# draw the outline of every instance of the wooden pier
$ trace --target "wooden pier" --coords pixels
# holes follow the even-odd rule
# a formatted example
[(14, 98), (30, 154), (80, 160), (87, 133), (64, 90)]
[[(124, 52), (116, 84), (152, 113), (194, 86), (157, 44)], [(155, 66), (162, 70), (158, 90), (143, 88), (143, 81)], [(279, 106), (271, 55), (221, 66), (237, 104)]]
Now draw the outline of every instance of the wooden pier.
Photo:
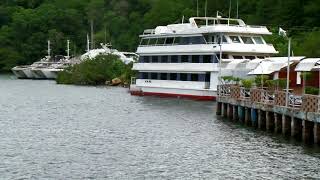
[(249, 90), (235, 85), (222, 85), (218, 87), (217, 109), (216, 114), (230, 119), (230, 120), (242, 122), (248, 126), (252, 126), (262, 130), (277, 133), (281, 133), (285, 136), (290, 136), (298, 140), (301, 140), (306, 143), (311, 143), (320, 144), (320, 100), (319, 96), (309, 95), (296, 96), (290, 95), (288, 99), (288, 103), (286, 103), (286, 93), (282, 91), (270, 91), (262, 89), (256, 89), (254, 88)]

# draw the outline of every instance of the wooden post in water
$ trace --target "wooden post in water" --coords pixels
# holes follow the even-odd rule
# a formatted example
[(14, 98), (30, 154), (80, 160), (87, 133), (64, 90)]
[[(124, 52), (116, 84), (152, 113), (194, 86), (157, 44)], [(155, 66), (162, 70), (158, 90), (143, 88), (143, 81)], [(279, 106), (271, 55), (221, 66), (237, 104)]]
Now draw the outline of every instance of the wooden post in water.
[(291, 118), (285, 115), (282, 115), (282, 134), (286, 136), (290, 135), (291, 131), (290, 132), (291, 126)]
[(302, 134), (302, 120), (298, 119), (294, 117), (291, 117), (291, 137), (296, 138), (294, 139), (299, 139), (300, 141)]
[(274, 113), (274, 126), (275, 124), (274, 132), (276, 133), (280, 133), (282, 130), (282, 116), (280, 114), (276, 113)]
[(315, 144), (319, 144), (320, 146), (320, 123), (314, 123), (314, 142)]

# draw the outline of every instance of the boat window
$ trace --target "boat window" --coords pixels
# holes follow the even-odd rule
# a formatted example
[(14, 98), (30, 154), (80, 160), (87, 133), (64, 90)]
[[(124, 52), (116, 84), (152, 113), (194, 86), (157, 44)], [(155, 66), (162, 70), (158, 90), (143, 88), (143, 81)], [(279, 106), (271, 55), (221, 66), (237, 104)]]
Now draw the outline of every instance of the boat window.
[(168, 44), (173, 44), (174, 40), (175, 39), (171, 37), (167, 37), (169, 38), (166, 38), (165, 44), (170, 45)]
[[(225, 36), (223, 35), (222, 34), (222, 43), (228, 43), (228, 42)], [(220, 38), (221, 40), (220, 36), (221, 37), (219, 34), (217, 37), (217, 43), (220, 43), (221, 42)]]
[(253, 37), (254, 40), (256, 44), (264, 44), (264, 42), (262, 37)]
[(159, 62), (158, 57), (159, 56), (152, 56), (152, 63), (158, 63)]
[(195, 19), (195, 21), (198, 27), (202, 26), (206, 26), (206, 20), (202, 19)]
[(204, 39), (203, 36), (193, 36), (195, 37), (190, 37), (189, 45), (190, 44), (206, 44)]
[(168, 56), (161, 56), (161, 62), (164, 63), (168, 63)]
[(261, 59), (265, 59), (265, 57), (263, 56), (258, 56), (257, 58)]
[(181, 62), (184, 63), (188, 63), (189, 61), (189, 56), (187, 55), (182, 55), (181, 58)]
[(212, 56), (210, 55), (204, 55), (203, 58), (203, 63), (212, 63)]
[(143, 73), (142, 74), (142, 79), (148, 79), (148, 74), (150, 74), (145, 72)]
[(192, 63), (200, 63), (200, 56), (198, 55), (192, 55)]
[(209, 44), (213, 44), (215, 41), (215, 36), (213, 35), (207, 34), (205, 35), (204, 36), (204, 37), (207, 43)]
[(199, 75), (197, 74), (191, 74), (191, 81), (198, 81), (199, 79)]
[(144, 46), (147, 45), (148, 45), (149, 39), (148, 39), (142, 38), (144, 39), (141, 39), (140, 45)]
[(251, 37), (241, 37), (245, 45), (246, 44), (254, 44), (254, 43)]
[(171, 63), (178, 63), (178, 56), (176, 55), (172, 56), (171, 57)]
[(211, 73), (206, 73), (205, 76), (205, 82), (210, 82), (211, 78)]
[(151, 79), (155, 79), (154, 80), (158, 79), (158, 73), (151, 73)]
[(208, 25), (214, 25), (215, 24), (215, 20), (208, 20)]
[(164, 45), (166, 39), (164, 38), (158, 38), (157, 45)]
[(229, 55), (227, 54), (222, 54), (222, 59), (229, 59)]
[(143, 62), (145, 63), (149, 63), (150, 61), (150, 57), (148, 56), (143, 56)]
[(160, 79), (163, 80), (167, 80), (167, 73), (161, 73), (160, 75)]
[(170, 80), (177, 80), (177, 73), (170, 73)]
[(188, 81), (188, 74), (184, 73), (181, 73), (180, 76), (180, 80), (183, 81)]
[(149, 40), (149, 45), (152, 46), (156, 44), (157, 42), (157, 38), (153, 38)]
[(247, 59), (251, 60), (256, 59), (255, 56), (245, 56), (245, 59)]
[[(173, 45), (180, 45), (181, 43), (180, 42), (182, 41), (181, 37), (175, 37), (174, 40)], [(166, 44), (167, 44), (167, 43), (166, 42)]]
[(243, 56), (237, 56), (233, 55), (233, 58), (236, 59), (243, 59)]
[(230, 36), (231, 41), (234, 43), (241, 43), (240, 38), (237, 36)]

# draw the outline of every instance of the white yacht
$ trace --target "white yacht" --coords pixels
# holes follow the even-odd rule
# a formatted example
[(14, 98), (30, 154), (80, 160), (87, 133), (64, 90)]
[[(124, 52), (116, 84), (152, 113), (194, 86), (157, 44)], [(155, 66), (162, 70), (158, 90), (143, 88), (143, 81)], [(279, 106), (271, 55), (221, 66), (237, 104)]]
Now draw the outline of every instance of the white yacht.
[(41, 72), (40, 68), (48, 67), (49, 66), (53, 63), (51, 59), (50, 52), (50, 41), (48, 41), (48, 55), (43, 58), (39, 61), (35, 62), (34, 63), (30, 65), (17, 66), (13, 68), (12, 67), (12, 71), (16, 76), (17, 78), (34, 79), (45, 79), (45, 77), (43, 73)]
[(141, 41), (136, 53), (140, 56), (138, 63), (134, 63), (133, 70), (138, 71), (138, 76), (134, 78), (130, 87), (131, 94), (136, 95), (150, 95), (194, 98), (200, 100), (215, 100), (219, 76), (224, 75), (231, 75), (246, 76), (250, 70), (246, 69), (246, 65), (242, 66), (243, 69), (236, 69), (237, 65), (246, 62), (255, 61), (255, 65), (259, 64), (260, 60), (278, 53), (271, 44), (267, 44), (263, 37), (272, 34), (265, 26), (256, 26), (246, 25), (244, 21), (240, 19), (223, 18), (217, 15), (217, 17), (194, 17), (189, 19), (189, 23), (172, 24), (165, 26), (159, 26), (154, 29), (145, 30), (140, 36)]
[(111, 45), (107, 44), (102, 44), (102, 43), (100, 44), (102, 48), (98, 49), (87, 50), (87, 53), (86, 53), (81, 56), (81, 60), (89, 59), (93, 59), (99, 55), (104, 55), (111, 54), (119, 56), (120, 60), (126, 64), (132, 63), (137, 61), (138, 60), (138, 56), (136, 53), (130, 52), (121, 52), (115, 49), (110, 49)]

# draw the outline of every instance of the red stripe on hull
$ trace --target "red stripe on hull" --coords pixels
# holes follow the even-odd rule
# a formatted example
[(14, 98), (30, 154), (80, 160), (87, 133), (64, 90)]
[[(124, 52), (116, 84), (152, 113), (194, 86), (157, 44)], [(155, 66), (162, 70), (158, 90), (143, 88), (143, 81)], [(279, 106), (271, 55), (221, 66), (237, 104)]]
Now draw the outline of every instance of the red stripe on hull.
[(150, 92), (134, 91), (130, 91), (131, 95), (138, 96), (156, 96), (164, 98), (170, 97), (173, 98), (182, 98), (191, 99), (199, 101), (216, 101), (216, 97), (214, 96), (202, 96), (192, 95), (178, 94), (160, 93)]

